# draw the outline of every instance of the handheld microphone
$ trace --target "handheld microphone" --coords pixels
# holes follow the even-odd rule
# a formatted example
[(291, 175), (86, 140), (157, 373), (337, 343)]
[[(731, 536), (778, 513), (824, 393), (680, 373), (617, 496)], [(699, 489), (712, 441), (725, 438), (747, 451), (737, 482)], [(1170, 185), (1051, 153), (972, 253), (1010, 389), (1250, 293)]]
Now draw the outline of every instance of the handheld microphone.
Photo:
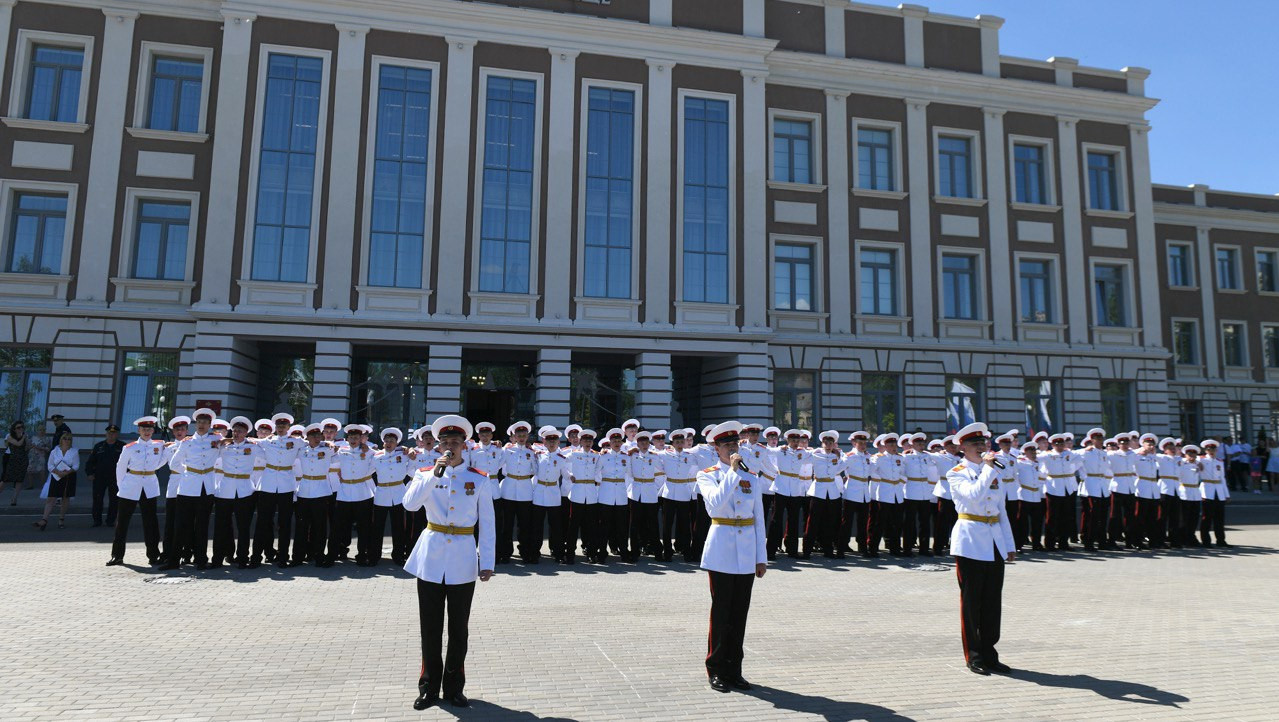
[[(442, 477), (446, 464), (438, 464), (438, 462), (434, 470), (434, 474), (436, 478)], [(453, 456), (453, 452), (451, 450), (445, 452), (441, 458), (444, 462), (450, 461)]]
[(1007, 468), (1003, 463), (996, 459), (992, 459), (992, 464), (997, 468), (1001, 470)]

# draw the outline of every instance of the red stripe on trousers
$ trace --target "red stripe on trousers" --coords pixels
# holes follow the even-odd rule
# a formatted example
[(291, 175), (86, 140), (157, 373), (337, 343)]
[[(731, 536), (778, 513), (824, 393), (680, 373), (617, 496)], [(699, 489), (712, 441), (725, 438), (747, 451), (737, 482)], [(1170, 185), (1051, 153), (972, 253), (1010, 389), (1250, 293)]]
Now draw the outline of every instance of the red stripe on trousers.
[(963, 650), (966, 663), (969, 661), (969, 646), (967, 642), (966, 631), (966, 626), (963, 613), (963, 604), (964, 592), (962, 584), (962, 577), (957, 559), (955, 568), (957, 579), (960, 585), (961, 603), (961, 636), (963, 643)]
[[(709, 660), (713, 650), (713, 612), (710, 616), (710, 621), (708, 629), (708, 653), (706, 659)], [(708, 572), (708, 582), (712, 598), (712, 606), (714, 594), (713, 576)]]

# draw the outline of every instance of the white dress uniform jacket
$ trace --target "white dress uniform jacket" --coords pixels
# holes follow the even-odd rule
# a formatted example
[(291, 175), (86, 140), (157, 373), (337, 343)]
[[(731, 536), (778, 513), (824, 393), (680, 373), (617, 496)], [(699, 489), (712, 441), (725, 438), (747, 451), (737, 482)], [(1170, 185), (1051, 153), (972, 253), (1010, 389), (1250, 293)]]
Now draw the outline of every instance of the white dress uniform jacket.
[(546, 507), (558, 507), (561, 503), (561, 489), (570, 482), (568, 471), (569, 466), (567, 458), (558, 450), (554, 452), (545, 451), (537, 455), (537, 472), (534, 486), (532, 490), (533, 496), (532, 501), (535, 506)]
[(816, 451), (812, 453), (812, 472), (815, 478), (808, 484), (806, 495), (814, 498), (835, 500), (841, 498), (842, 490), (842, 476), (845, 470), (843, 454), (838, 451), (834, 452)]
[(1110, 486), (1113, 474), (1109, 462), (1107, 452), (1102, 449), (1092, 447), (1076, 454), (1081, 460), (1081, 468), (1084, 478), (1084, 483), (1079, 489), (1079, 497), (1108, 497), (1110, 493)]
[(631, 458), (622, 452), (603, 451), (599, 456), (599, 485), (598, 503), (604, 505), (623, 506), (628, 504), (627, 488), (631, 478)]
[(1037, 461), (1031, 461), (1023, 457), (1018, 459), (1014, 467), (1019, 500), (1027, 502), (1042, 502), (1044, 497), (1043, 490), (1045, 480), (1043, 476)]
[(125, 445), (116, 466), (116, 476), (118, 487), (117, 497), (138, 501), (141, 497), (150, 498), (158, 498), (160, 494), (159, 482), (154, 472), (165, 464), (164, 442), (158, 440), (146, 441), (138, 440)]
[(904, 498), (911, 500), (931, 500), (934, 496), (932, 487), (936, 480), (936, 472), (926, 454), (911, 450), (902, 453), (903, 466), (906, 477), (906, 482), (904, 486)]
[(764, 482), (763, 487), (763, 493), (767, 495), (774, 495), (773, 485), (777, 476), (777, 468), (774, 460), (776, 450), (762, 444), (741, 443), (739, 447), (739, 453), (747, 467)]
[(1182, 457), (1159, 453), (1156, 458), (1160, 491), (1161, 495), (1174, 496), (1178, 495), (1179, 473), (1179, 468)]
[[(702, 555), (701, 568), (713, 571), (732, 574), (755, 574), (757, 564), (767, 562), (766, 537), (763, 508), (760, 492), (764, 482), (752, 474), (731, 468), (726, 464), (721, 462), (697, 472), (697, 484), (707, 512), (712, 520)], [(716, 520), (740, 520), (733, 524), (716, 523)]]
[(455, 528), (461, 530), (478, 526), (479, 536), (478, 545), (474, 533), (451, 533), (433, 530), (429, 527), (420, 535), (405, 565), (405, 570), (424, 581), (446, 584), (464, 584), (476, 581), (480, 569), (494, 569), (495, 553), (494, 513), (490, 486), (481, 471), (462, 465), (447, 467), (438, 479), (431, 468), (417, 471), (405, 494), (403, 505), (410, 513), (425, 508), (429, 524)]
[(660, 487), (664, 479), (664, 465), (659, 457), (650, 451), (646, 452), (638, 450), (631, 454), (631, 482), (627, 495), (629, 499), (642, 503), (652, 504), (658, 501)]
[(255, 483), (258, 472), (255, 467), (262, 456), (262, 451), (257, 445), (247, 440), (237, 443), (233, 442), (221, 447), (218, 465), (220, 472), (216, 493), (217, 498), (228, 499), (243, 498), (251, 496), (257, 488)]
[(950, 470), (947, 475), (958, 518), (951, 533), (951, 550), (953, 555), (983, 561), (995, 561), (996, 549), (1002, 558), (1015, 550), (1011, 529), (1005, 509), (1005, 494), (998, 480), (998, 469), (964, 460)]
[(271, 493), (296, 492), (297, 484), (293, 469), (293, 464), (306, 441), (288, 436), (272, 436), (259, 442), (258, 446), (263, 452), (265, 465), (258, 483), (259, 490)]
[(504, 479), (501, 485), (502, 499), (513, 501), (532, 501), (534, 481), (537, 471), (537, 453), (528, 447), (513, 446), (502, 450), (502, 471)]
[(339, 486), (337, 492), (337, 502), (354, 502), (363, 501), (374, 497), (373, 465), (375, 452), (370, 449), (353, 448), (349, 447), (338, 450), (336, 456)]
[(592, 450), (584, 450), (580, 449), (569, 454), (570, 476), (572, 480), (569, 497), (572, 503), (585, 504), (599, 503), (600, 454)]
[(373, 462), (375, 477), (374, 504), (381, 507), (392, 507), (402, 502), (406, 489), (406, 480), (411, 471), (416, 471), (416, 462), (409, 457), (408, 449), (400, 448), (375, 452)]
[(1191, 462), (1183, 458), (1178, 463), (1178, 495), (1182, 500), (1194, 502), (1202, 501), (1201, 482), (1202, 463), (1198, 460)]
[(1130, 450), (1115, 450), (1107, 453), (1112, 476), (1110, 487), (1110, 493), (1131, 494), (1135, 493), (1137, 480), (1135, 470), (1136, 453)]
[(692, 500), (696, 494), (696, 476), (701, 467), (698, 466), (696, 456), (689, 450), (674, 451), (662, 459), (665, 473), (660, 496), (675, 502), (687, 502)]
[(327, 442), (321, 442), (314, 447), (306, 443), (294, 463), (294, 473), (298, 483), (297, 498), (322, 498), (333, 494), (333, 474), (332, 467), (335, 451)]
[(169, 486), (177, 488), (177, 494), (184, 496), (200, 496), (201, 492), (211, 495), (215, 493), (217, 484), (216, 464), (221, 454), (221, 438), (211, 433), (189, 436), (178, 445), (169, 464), (170, 469), (176, 473), (171, 477)]
[(1068, 494), (1075, 483), (1075, 474), (1079, 467), (1080, 461), (1074, 453), (1068, 450), (1062, 452), (1052, 451), (1041, 453), (1038, 457), (1041, 470), (1046, 479), (1045, 492), (1051, 496), (1064, 496)]
[(1138, 498), (1154, 500), (1159, 498), (1160, 492), (1158, 461), (1158, 454), (1148, 454), (1136, 453), (1134, 457), (1134, 470), (1136, 474), (1136, 494)]
[(844, 456), (844, 468), (845, 482), (842, 494), (842, 498), (848, 502), (869, 502), (869, 483), (871, 472), (871, 457), (867, 454), (859, 452), (854, 449)]
[(904, 484), (906, 480), (904, 459), (901, 454), (890, 454), (885, 452), (872, 456), (871, 477), (871, 490), (872, 500), (884, 503), (900, 503), (904, 501)]
[(938, 482), (933, 488), (933, 493), (935, 497), (942, 499), (951, 500), (952, 498), (947, 477), (945, 472), (950, 468), (954, 466), (958, 461), (954, 456), (944, 451), (930, 454), (932, 455), (934, 467), (938, 474)]
[(1223, 501), (1230, 498), (1228, 486), (1223, 482), (1224, 464), (1218, 459), (1204, 456), (1199, 458), (1202, 468), (1199, 476), (1202, 483), (1200, 488), (1204, 500), (1218, 500)]
[(789, 447), (783, 447), (776, 454), (774, 458), (779, 472), (773, 484), (773, 490), (778, 495), (792, 497), (801, 497), (806, 496), (809, 483), (804, 474), (804, 466), (811, 462), (812, 452), (805, 449), (793, 449)]
[(470, 466), (487, 475), (486, 483), (490, 488), (492, 500), (501, 498), (501, 484), (499, 472), (504, 459), (503, 446), (491, 441), (488, 445), (482, 447), (477, 445), (466, 452), (467, 458), (464, 464)]

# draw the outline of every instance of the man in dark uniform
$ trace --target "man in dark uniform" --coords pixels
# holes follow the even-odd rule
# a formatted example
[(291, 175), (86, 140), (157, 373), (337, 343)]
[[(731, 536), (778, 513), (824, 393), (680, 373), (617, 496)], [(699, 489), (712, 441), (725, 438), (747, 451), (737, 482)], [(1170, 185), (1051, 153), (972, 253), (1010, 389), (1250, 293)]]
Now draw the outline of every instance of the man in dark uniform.
[(118, 486), (114, 471), (125, 443), (118, 439), (119, 427), (113, 424), (106, 427), (105, 439), (95, 444), (85, 465), (87, 478), (92, 482), (92, 527), (102, 527), (103, 521), (104, 497), (106, 502), (106, 516), (105, 523), (109, 526), (114, 526), (117, 509), (117, 498)]

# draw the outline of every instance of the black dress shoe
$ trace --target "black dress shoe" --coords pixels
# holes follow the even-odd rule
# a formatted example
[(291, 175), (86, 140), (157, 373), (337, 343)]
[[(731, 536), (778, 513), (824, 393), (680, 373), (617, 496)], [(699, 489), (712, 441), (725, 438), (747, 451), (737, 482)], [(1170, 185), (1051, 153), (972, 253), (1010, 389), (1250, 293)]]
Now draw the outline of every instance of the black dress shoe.
[(741, 676), (740, 675), (728, 680), (728, 684), (733, 688), (738, 690), (747, 691), (753, 688), (751, 684)]
[(161, 571), (165, 571), (176, 570), (180, 568), (180, 564), (176, 562), (170, 562), (162, 565), (157, 568)]
[(113, 557), (104, 566), (112, 566), (123, 565), (123, 558)]
[(985, 667), (990, 671), (995, 673), (1007, 675), (1012, 673), (1012, 668), (998, 661), (986, 662)]
[(710, 687), (717, 692), (726, 693), (730, 691), (729, 685), (724, 679), (717, 675), (712, 675), (709, 680)]
[(446, 697), (447, 701), (454, 707), (462, 708), (469, 707), (470, 701), (462, 692), (458, 692), (453, 695)]
[(990, 671), (980, 663), (969, 661), (967, 665), (968, 670), (976, 674), (984, 676), (990, 676)]
[(417, 697), (413, 703), (413, 708), (416, 710), (424, 710), (435, 705), (439, 702), (439, 696), (435, 694), (422, 693)]
[(219, 559), (215, 559), (208, 565), (207, 569), (218, 569), (222, 568), (226, 566), (223, 561)]
[(260, 568), (262, 564), (260, 560), (254, 559), (247, 564), (247, 568), (251, 569), (255, 569)]

